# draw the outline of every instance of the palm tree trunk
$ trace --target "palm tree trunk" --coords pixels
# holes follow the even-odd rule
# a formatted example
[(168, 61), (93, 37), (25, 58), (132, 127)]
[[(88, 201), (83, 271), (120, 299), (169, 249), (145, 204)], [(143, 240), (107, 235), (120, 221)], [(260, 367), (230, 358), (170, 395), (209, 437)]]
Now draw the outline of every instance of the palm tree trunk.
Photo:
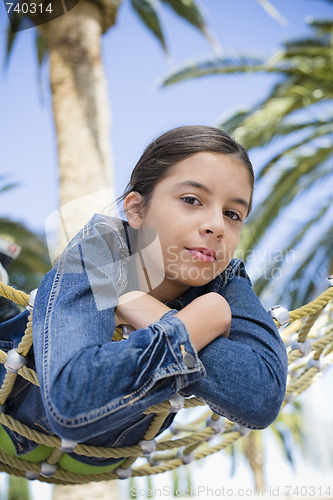
[(27, 480), (25, 478), (12, 476), (8, 476), (8, 481), (9, 485), (8, 494), (7, 496), (8, 500), (30, 500), (30, 494)]
[[(106, 81), (101, 59), (101, 42), (103, 13), (99, 4), (85, 0), (81, 0), (74, 8), (64, 15), (48, 23), (42, 24), (39, 28), (46, 40), (50, 55), (50, 81), (52, 96), (53, 110), (57, 139), (59, 167), (60, 211), (65, 205), (74, 200), (66, 214), (66, 229), (70, 234), (69, 239), (93, 213), (108, 205), (111, 201), (108, 193), (102, 198), (101, 191), (111, 188), (112, 182), (111, 166), (109, 110)], [(115, 0), (108, 3), (114, 5), (113, 24), (121, 0)], [(81, 198), (94, 194), (92, 204), (87, 204), (86, 199), (80, 203)], [(98, 200), (97, 209), (93, 204)], [(73, 225), (75, 229), (68, 231)]]
[[(66, 215), (65, 232), (60, 233), (65, 241), (58, 242), (60, 251), (71, 237), (93, 213), (108, 205), (112, 200), (107, 196), (103, 198), (101, 193), (112, 185), (108, 101), (105, 78), (101, 58), (101, 33), (114, 24), (118, 8), (122, 0), (107, 0), (107, 16), (103, 12), (103, 2), (97, 3), (81, 0), (76, 6), (66, 14), (48, 23), (40, 25), (39, 28), (46, 40), (50, 54), (50, 82), (52, 94), (53, 110), (57, 139), (59, 167), (60, 205), (61, 216)], [(101, 500), (111, 500), (117, 498), (117, 481), (70, 486), (55, 485), (53, 500), (81, 500), (95, 498)], [(87, 198), (81, 199), (94, 194), (92, 205), (86, 203)], [(70, 211), (63, 207), (70, 203)], [(107, 17), (108, 25), (103, 26)]]
[(116, 481), (110, 482), (103, 481), (101, 482), (88, 483), (84, 485), (74, 485), (76, 486), (68, 485), (56, 485), (54, 489), (53, 500), (93, 500), (118, 500), (119, 496), (118, 494), (118, 490)]
[(263, 492), (266, 491), (266, 487), (263, 467), (264, 463), (264, 459), (262, 441), (262, 437), (260, 431), (252, 431), (249, 435), (244, 438), (244, 449), (245, 455), (248, 461), (253, 473), (254, 482), (255, 490)]

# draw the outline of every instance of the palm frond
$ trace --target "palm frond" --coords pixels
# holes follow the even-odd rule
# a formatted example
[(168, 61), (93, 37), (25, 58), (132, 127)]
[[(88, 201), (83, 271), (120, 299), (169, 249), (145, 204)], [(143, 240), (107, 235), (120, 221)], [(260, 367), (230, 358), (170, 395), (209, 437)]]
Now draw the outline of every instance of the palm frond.
[[(282, 274), (283, 278), (277, 286), (273, 283), (267, 283), (266, 290), (264, 287), (264, 294), (270, 297), (276, 303), (281, 303), (285, 306), (291, 309), (301, 306), (305, 302), (311, 300), (320, 293), (327, 287), (327, 277), (330, 273), (333, 261), (333, 249), (331, 248), (330, 239), (332, 239), (333, 229), (332, 223), (325, 223), (318, 219), (311, 226), (311, 232), (303, 236), (303, 238), (295, 248), (293, 253), (295, 260), (296, 266), (289, 266), (289, 269), (282, 267)], [(316, 234), (313, 245), (305, 242), (306, 238), (310, 234)], [(329, 220), (333, 212), (328, 210), (323, 218)]]
[(246, 109), (237, 109), (239, 110), (233, 112), (232, 114), (227, 117), (224, 114), (224, 117), (222, 121), (217, 126), (222, 128), (222, 124), (223, 124), (223, 128), (231, 133), (240, 126), (241, 123), (248, 117), (252, 110)]
[[(309, 187), (313, 185), (310, 178), (319, 171), (322, 179), (323, 174), (330, 175), (331, 171), (324, 168), (322, 164), (325, 159), (332, 155), (332, 151), (331, 147), (318, 148), (315, 155), (309, 156), (300, 156), (293, 166), (283, 170), (275, 181), (270, 191), (260, 205), (250, 215), (244, 239), (242, 241), (242, 250), (245, 255), (261, 240), (265, 233), (268, 226), (270, 226), (280, 213), (283, 207), (287, 206), (301, 194), (306, 192)], [(309, 179), (307, 183), (305, 180), (305, 175)], [(321, 162), (317, 161), (320, 156)]]
[[(330, 84), (325, 85), (322, 80), (320, 84), (313, 80), (311, 87), (306, 81), (303, 83), (294, 78), (282, 83), (276, 84), (265, 100), (253, 107), (251, 111), (244, 115), (244, 120), (238, 124), (238, 127), (233, 129), (233, 133), (238, 141), (248, 149), (262, 146), (268, 143), (278, 136), (283, 132), (283, 128), (285, 124), (289, 125), (292, 119), (296, 120), (296, 112), (303, 113), (305, 105), (309, 116), (312, 113), (311, 106), (315, 106), (319, 103), (329, 99), (332, 92)], [(226, 123), (222, 123), (218, 126), (226, 127)], [(328, 127), (330, 127), (330, 118), (328, 117)], [(319, 126), (321, 121), (319, 117)], [(287, 122), (284, 120), (288, 118)]]
[(221, 57), (206, 59), (193, 62), (193, 61), (186, 63), (178, 69), (174, 70), (163, 78), (160, 83), (162, 87), (177, 83), (189, 79), (198, 78), (218, 74), (234, 74), (240, 72), (246, 73), (247, 72), (262, 72), (266, 70), (263, 60), (261, 58), (249, 55), (244, 55), (237, 58)]
[[(317, 32), (318, 36), (327, 35), (331, 35), (333, 23), (332, 20), (328, 19), (323, 19), (321, 20), (317, 19), (310, 18), (306, 19), (307, 23)], [(333, 0), (326, 0), (328, 1), (332, 3), (333, 3)]]
[(19, 13), (13, 11), (10, 15), (10, 25), (8, 26), (7, 33), (7, 39), (6, 56), (4, 62), (5, 65), (7, 65), (9, 61), (10, 55), (11, 55), (13, 46), (17, 36), (17, 32), (20, 30), (20, 26), (22, 25), (24, 15), (21, 12)]
[[(221, 48), (215, 37), (209, 30), (201, 10), (194, 0), (162, 0), (162, 2), (170, 7), (174, 12), (177, 15), (199, 30), (208, 40), (215, 49), (215, 53), (221, 53)], [(131, 0), (131, 4), (134, 10), (138, 15), (148, 29), (151, 31), (161, 44), (165, 52), (168, 53), (167, 46), (158, 10), (158, 3), (154, 0)]]
[(265, 102), (258, 106), (253, 108), (251, 113), (246, 116), (244, 120), (233, 132), (236, 140), (242, 144), (245, 148), (249, 149), (262, 146), (275, 138), (275, 131), (285, 116), (289, 115), (302, 107), (302, 104), (296, 96), (277, 95), (268, 98)]
[(46, 57), (48, 52), (48, 49), (45, 37), (38, 31), (36, 33), (36, 40), (37, 54), (38, 64), (39, 68), (40, 68), (45, 60)]
[(138, 15), (147, 28), (151, 31), (161, 44), (163, 48), (166, 53), (168, 52), (165, 39), (162, 28), (158, 13), (155, 7), (156, 3), (152, 0), (131, 0), (131, 4), (134, 10)]
[[(324, 269), (326, 276), (328, 265), (332, 262), (333, 256), (332, 240), (333, 238), (333, 224), (316, 240), (316, 244), (311, 248), (306, 257), (295, 273), (293, 278), (295, 282), (300, 284), (295, 288), (294, 299), (295, 303), (300, 304), (308, 297), (314, 295), (318, 281), (316, 284), (313, 278), (317, 276), (321, 286), (322, 291), (325, 287), (322, 277), (322, 272)], [(311, 273), (308, 272), (311, 269)], [(311, 264), (312, 269), (310, 267)]]
[(207, 28), (201, 11), (197, 5), (193, 0), (161, 0), (166, 4), (178, 15), (188, 22), (193, 26), (200, 30), (207, 37)]
[[(269, 295), (271, 289), (275, 288), (275, 301), (283, 300), (285, 306), (292, 307), (297, 307), (292, 303), (286, 303), (284, 291), (289, 288), (289, 283), (295, 282), (295, 267), (291, 272), (287, 269), (290, 268), (289, 259), (291, 255), (296, 255), (299, 251), (303, 252), (303, 242), (309, 233), (314, 229), (318, 231), (318, 227), (333, 203), (333, 195), (319, 208), (317, 212), (310, 220), (306, 219), (299, 227), (292, 236), (291, 240), (287, 242), (283, 249), (278, 252), (278, 259), (273, 255), (270, 261), (265, 263), (262, 274), (255, 280), (254, 287), (255, 292), (260, 295), (268, 291)], [(273, 282), (277, 272), (284, 278), (279, 285), (280, 293)], [(320, 233), (326, 233), (327, 229), (325, 225), (322, 225)]]
[(0, 194), (1, 194), (16, 187), (21, 183), (17, 182), (6, 182), (5, 184), (1, 185), (1, 183), (5, 180), (5, 176), (0, 176)]
[(285, 27), (288, 23), (287, 19), (281, 15), (281, 14), (275, 7), (272, 3), (267, 0), (257, 0), (257, 1), (271, 17), (279, 23)]
[(333, 132), (331, 124), (324, 123), (323, 126), (315, 122), (305, 122), (307, 123), (295, 124), (280, 124), (276, 133), (275, 131), (275, 137), (291, 134), (309, 128), (313, 128), (318, 124), (313, 133), (309, 133), (298, 140), (288, 147), (284, 147), (281, 151), (274, 156), (262, 167), (257, 175), (256, 180), (258, 182), (270, 172), (272, 168), (276, 166), (280, 160), (290, 157), (298, 151), (300, 151), (302, 147), (319, 138), (323, 138)]

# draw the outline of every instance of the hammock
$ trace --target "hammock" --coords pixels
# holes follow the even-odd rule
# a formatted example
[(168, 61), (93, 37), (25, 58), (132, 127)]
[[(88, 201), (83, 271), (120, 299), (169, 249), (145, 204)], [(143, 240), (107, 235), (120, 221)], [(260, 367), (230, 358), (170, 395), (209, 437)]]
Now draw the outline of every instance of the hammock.
[[(170, 412), (176, 412), (182, 409), (205, 406), (205, 402), (193, 397), (185, 399), (178, 394), (168, 401), (149, 408), (144, 413), (154, 413), (155, 417), (139, 444), (133, 446), (113, 448), (88, 446), (62, 439), (55, 435), (46, 435), (28, 427), (6, 414), (4, 405), (13, 387), (18, 375), (35, 385), (39, 385), (36, 372), (26, 367), (24, 359), (32, 345), (32, 305), (29, 305), (29, 295), (15, 289), (0, 282), (0, 294), (22, 306), (26, 306), (30, 312), (26, 329), (19, 346), (8, 353), (0, 350), (0, 362), (6, 365), (7, 372), (0, 391), (0, 427), (4, 426), (37, 443), (39, 447), (21, 458), (17, 457), (12, 443), (8, 435), (0, 434), (0, 471), (14, 475), (56, 484), (72, 484), (158, 474), (169, 471), (222, 450), (240, 438), (249, 434), (251, 430), (221, 417), (209, 409), (198, 419), (184, 425), (172, 424), (169, 435), (162, 434), (158, 441), (154, 439)], [(279, 329), (287, 349), (289, 367), (286, 393), (282, 408), (309, 387), (328, 365), (333, 362), (333, 284), (330, 279), (330, 287), (313, 301), (289, 313), (281, 305), (271, 308), (270, 313)], [(110, 466), (90, 466), (68, 457), (71, 452), (89, 457), (119, 458), (119, 462)], [(131, 467), (139, 457), (147, 457), (141, 466)], [(112, 340), (122, 340), (121, 329), (117, 328)]]

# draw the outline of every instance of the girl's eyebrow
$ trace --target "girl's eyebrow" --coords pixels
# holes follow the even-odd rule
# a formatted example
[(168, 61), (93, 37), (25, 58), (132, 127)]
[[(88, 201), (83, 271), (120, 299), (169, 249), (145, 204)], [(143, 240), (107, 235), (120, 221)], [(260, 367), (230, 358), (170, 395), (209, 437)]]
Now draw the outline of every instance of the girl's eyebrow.
[(188, 181), (184, 181), (175, 185), (177, 187), (182, 187), (186, 186), (193, 187), (200, 189), (205, 192), (209, 194), (212, 194), (208, 187), (198, 182), (189, 180)]
[(249, 203), (245, 200), (242, 198), (235, 198), (229, 201), (232, 202), (237, 203), (243, 206), (248, 210), (249, 210)]
[[(184, 181), (175, 185), (177, 187), (182, 187), (186, 186), (193, 187), (200, 189), (205, 192), (209, 194), (212, 194), (211, 190), (206, 186), (198, 182), (189, 180), (188, 181)], [(232, 202), (237, 203), (243, 206), (248, 210), (249, 208), (249, 203), (245, 200), (242, 198), (235, 198), (229, 201)]]

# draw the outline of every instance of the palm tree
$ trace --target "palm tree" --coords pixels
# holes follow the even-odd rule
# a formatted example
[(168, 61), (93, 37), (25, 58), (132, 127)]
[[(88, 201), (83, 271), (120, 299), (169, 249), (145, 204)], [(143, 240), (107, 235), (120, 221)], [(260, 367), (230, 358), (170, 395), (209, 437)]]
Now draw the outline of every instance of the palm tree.
[[(240, 254), (246, 259), (261, 249), (266, 241), (279, 234), (279, 252), (272, 255), (254, 285), (257, 293), (264, 297), (270, 293), (270, 300), (279, 301), (290, 307), (296, 307), (323, 288), (325, 277), (333, 272), (332, 223), (333, 196), (332, 191), (333, 171), (330, 165), (332, 158), (332, 100), (333, 94), (332, 77), (333, 20), (307, 20), (312, 29), (312, 37), (286, 42), (281, 50), (267, 60), (244, 56), (233, 58), (222, 57), (187, 65), (176, 71), (164, 80), (163, 84), (168, 85), (190, 78), (196, 78), (214, 74), (255, 73), (274, 73), (281, 76), (266, 98), (251, 109), (240, 110), (218, 124), (228, 130), (251, 152), (265, 147), (268, 157), (257, 174), (257, 192), (263, 187), (264, 195), (250, 216), (244, 231)], [(297, 262), (287, 261), (292, 254)], [(281, 268), (283, 273), (273, 274)]]
[[(106, 83), (101, 57), (101, 35), (115, 24), (122, 0), (80, 0), (74, 8), (65, 14), (49, 22), (38, 24), (41, 20), (34, 14), (29, 15), (39, 28), (36, 38), (40, 62), (49, 53), (50, 81), (55, 126), (57, 135), (60, 188), (60, 207), (75, 199), (79, 199), (93, 193), (98, 193), (99, 202), (106, 207), (110, 202), (108, 189), (112, 184), (111, 157), (109, 142), (109, 116)], [(131, 0), (131, 5), (140, 18), (160, 42), (166, 52), (166, 43), (158, 13), (153, 0)], [(212, 41), (201, 12), (193, 0), (163, 0), (166, 4), (185, 20), (198, 29)], [(68, 224), (75, 223), (78, 217), (82, 218), (82, 210), (85, 204), (81, 202), (67, 217)], [(24, 18), (22, 14), (12, 10), (11, 25), (16, 27), (16, 32), (20, 31)], [(8, 40), (8, 55), (10, 53), (16, 33), (10, 33)], [(104, 202), (100, 199), (104, 192), (105, 196)], [(86, 220), (91, 216), (91, 209)]]
[[(295, 464), (295, 452), (296, 448), (300, 449), (304, 456), (309, 453), (304, 444), (304, 421), (302, 411), (302, 406), (299, 401), (295, 401), (289, 410), (281, 412), (274, 423), (267, 429), (263, 431), (253, 431), (239, 442), (234, 445), (236, 452), (240, 450), (246, 458), (252, 472), (255, 491), (267, 492), (267, 486), (264, 469), (265, 463), (265, 438), (270, 434), (274, 436), (284, 457), (292, 468)], [(234, 452), (233, 456), (237, 455)]]
[(30, 495), (27, 481), (23, 478), (13, 476), (9, 476), (9, 483), (8, 500), (30, 500)]

